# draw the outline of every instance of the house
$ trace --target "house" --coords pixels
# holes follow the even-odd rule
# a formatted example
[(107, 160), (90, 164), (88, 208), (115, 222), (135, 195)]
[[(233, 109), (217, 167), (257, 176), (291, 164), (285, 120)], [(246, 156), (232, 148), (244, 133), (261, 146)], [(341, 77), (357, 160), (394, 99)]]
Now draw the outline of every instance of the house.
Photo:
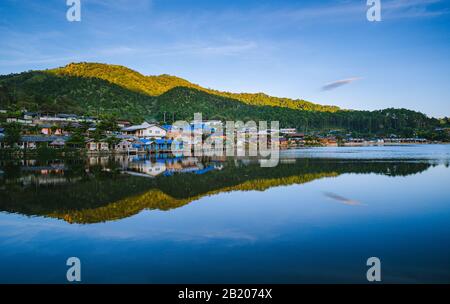
[(55, 116), (58, 118), (59, 118), (64, 121), (79, 121), (79, 119), (77, 115), (75, 114), (59, 114)]
[(296, 141), (300, 141), (304, 140), (305, 136), (305, 134), (303, 133), (288, 133), (290, 134), (286, 134), (285, 137), (289, 140)]
[(53, 116), (45, 115), (40, 117), (39, 119), (40, 121), (55, 122), (78, 122), (82, 121), (77, 115), (73, 114), (58, 114)]
[(138, 152), (157, 153), (173, 152), (172, 145), (176, 151), (181, 151), (183, 148), (183, 142), (174, 140), (162, 139), (151, 140), (145, 139), (140, 139), (132, 144), (132, 148), (137, 150)]
[(320, 143), (324, 146), (328, 146), (337, 147), (338, 145), (338, 143), (335, 137), (328, 137), (324, 138), (321, 138), (319, 139)]
[(287, 139), (285, 138), (279, 138), (279, 146), (283, 148), (286, 148), (287, 147), (289, 143)]
[(17, 123), (26, 125), (30, 125), (34, 122), (31, 120), (25, 119), (13, 117), (10, 117), (6, 119), (7, 123)]
[(283, 128), (285, 129), (280, 129), (280, 134), (295, 134), (297, 133), (297, 129), (293, 128)]
[(167, 131), (166, 136), (166, 138), (172, 139), (179, 138), (191, 138), (194, 128), (191, 124), (188, 129), (185, 130), (182, 128), (175, 127), (171, 125), (163, 125), (162, 127)]
[(137, 152), (137, 149), (133, 147), (133, 143), (128, 140), (121, 140), (119, 143), (114, 146), (114, 151), (117, 153), (128, 153)]
[(153, 176), (153, 177), (161, 174), (166, 171), (166, 167), (165, 163), (161, 162), (153, 162), (146, 160), (148, 161), (144, 161), (132, 162), (130, 165), (130, 169), (135, 172), (148, 175)]
[(80, 123), (76, 122), (65, 122), (60, 124), (61, 128), (63, 129), (67, 132), (68, 129), (78, 129), (82, 127), (82, 125)]
[(50, 145), (53, 142), (60, 140), (67, 140), (67, 137), (57, 136), (46, 136), (33, 135), (29, 136), (22, 136), (21, 143), (19, 143), (19, 147), (29, 149), (33, 149), (41, 147), (46, 147)]
[(124, 120), (118, 120), (117, 123), (118, 127), (123, 128), (125, 128), (131, 126), (131, 122)]
[(151, 143), (151, 151), (154, 152), (168, 152), (172, 151), (172, 147), (177, 151), (179, 151), (183, 149), (183, 142), (181, 141), (162, 139), (158, 139)]
[(167, 130), (156, 124), (152, 124), (145, 122), (144, 123), (140, 125), (136, 125), (128, 127), (122, 129), (122, 134), (127, 135), (132, 135), (141, 138), (145, 138), (149, 139), (151, 138), (160, 139), (166, 136), (167, 134)]
[(93, 139), (91, 139), (86, 142), (86, 148), (88, 152), (105, 152), (109, 151), (109, 145), (107, 142), (103, 141), (96, 141)]
[(66, 141), (66, 139), (61, 137), (61, 138), (56, 139), (49, 144), (49, 146), (53, 148), (58, 149), (64, 148)]
[[(57, 136), (51, 136), (31, 135), (24, 135), (26, 136), (22, 136), (20, 142), (18, 143), (18, 147), (22, 149), (34, 149), (42, 147), (47, 147), (51, 143), (59, 139), (66, 139), (65, 137)], [(2, 142), (1, 147), (4, 148), (6, 147), (6, 144)], [(3, 141), (4, 137), (3, 135), (1, 138), (0, 136), (0, 141)]]
[(365, 139), (361, 138), (355, 138), (349, 137), (351, 138), (346, 139), (344, 143), (344, 146), (367, 146), (369, 144)]
[(63, 132), (62, 128), (48, 124), (45, 124), (40, 126), (41, 130), (41, 134), (48, 135), (62, 135), (63, 133)]
[(38, 117), (39, 115), (38, 113), (30, 112), (24, 112), (23, 114), (23, 118), (26, 120), (32, 120)]

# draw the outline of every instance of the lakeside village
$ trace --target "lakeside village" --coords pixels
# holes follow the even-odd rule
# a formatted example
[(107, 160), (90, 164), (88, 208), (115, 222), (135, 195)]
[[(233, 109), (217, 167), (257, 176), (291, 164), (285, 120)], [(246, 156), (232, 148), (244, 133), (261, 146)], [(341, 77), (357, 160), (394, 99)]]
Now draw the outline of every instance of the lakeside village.
[[(179, 140), (180, 130), (175, 130), (170, 124), (158, 123), (153, 121), (133, 125), (130, 121), (111, 118), (104, 118), (84, 117), (73, 114), (46, 114), (23, 111), (18, 115), (8, 115), (8, 111), (0, 110), (3, 119), (0, 123), (0, 148), (5, 151), (10, 150), (32, 153), (41, 149), (48, 150), (52, 149), (65, 151), (70, 150), (80, 150), (90, 154), (108, 153), (127, 154), (154, 153), (166, 153), (173, 152), (173, 146), (179, 151), (183, 151), (183, 141)], [(338, 131), (330, 131), (325, 134), (318, 132), (300, 133), (294, 128), (281, 128), (279, 132), (279, 145), (282, 150), (291, 147), (320, 146), (359, 146), (382, 145), (415, 144), (427, 144), (432, 142), (422, 138), (401, 138), (393, 134), (387, 138), (354, 138), (349, 134), (343, 134)], [(223, 126), (221, 121), (202, 121), (200, 128), (203, 140), (209, 139), (214, 140), (214, 136), (219, 136), (226, 142), (226, 136), (222, 134), (216, 135), (215, 131), (219, 126)], [(262, 130), (269, 139), (274, 130)], [(192, 122), (191, 126), (192, 130), (199, 127)], [(239, 130), (244, 132), (249, 130)]]

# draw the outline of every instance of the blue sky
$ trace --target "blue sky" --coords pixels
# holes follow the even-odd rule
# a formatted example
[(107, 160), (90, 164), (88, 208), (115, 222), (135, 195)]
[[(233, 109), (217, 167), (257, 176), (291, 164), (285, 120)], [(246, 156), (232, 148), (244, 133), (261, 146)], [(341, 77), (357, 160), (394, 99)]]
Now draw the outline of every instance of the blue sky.
[(124, 65), (148, 75), (165, 74), (177, 75), (206, 87), (233, 92), (264, 92), (274, 96), (300, 98), (323, 104), (333, 104), (343, 108), (372, 110), (390, 107), (402, 107), (421, 111), (436, 117), (450, 116), (450, 0), (382, 0), (382, 22), (368, 22), (366, 18), (366, 0), (289, 1), (285, 0), (226, 0), (192, 1), (178, 0), (82, 0), (82, 21), (71, 23), (66, 20), (66, 0), (0, 0), (0, 75), (29, 70), (51, 68), (81, 61), (100, 62)]

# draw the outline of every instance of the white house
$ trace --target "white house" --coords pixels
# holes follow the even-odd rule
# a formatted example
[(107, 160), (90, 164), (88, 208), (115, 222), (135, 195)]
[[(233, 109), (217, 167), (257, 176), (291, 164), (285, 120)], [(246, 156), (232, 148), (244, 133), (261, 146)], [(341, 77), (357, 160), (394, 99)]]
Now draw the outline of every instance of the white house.
[(146, 162), (141, 162), (131, 163), (129, 168), (133, 171), (144, 174), (152, 176), (156, 176), (161, 174), (166, 171), (166, 167), (165, 163), (161, 163), (159, 162), (153, 163), (150, 161), (144, 161)]
[(103, 152), (109, 151), (109, 145), (108, 143), (103, 141), (97, 142), (95, 140), (91, 139), (86, 143), (86, 147), (89, 153), (90, 152), (96, 152), (105, 151)]
[(144, 123), (140, 125), (136, 125), (128, 127), (122, 129), (122, 133), (125, 135), (132, 135), (141, 138), (151, 139), (150, 138), (160, 139), (166, 136), (167, 132), (167, 130), (155, 124), (150, 124), (146, 122), (144, 122)]
[(297, 133), (297, 129), (295, 128), (286, 128), (284, 129), (280, 129), (280, 134), (293, 134)]
[(114, 150), (115, 152), (120, 153), (124, 153), (137, 152), (137, 148), (133, 148), (133, 146), (131, 142), (127, 140), (123, 140), (121, 141), (115, 145)]

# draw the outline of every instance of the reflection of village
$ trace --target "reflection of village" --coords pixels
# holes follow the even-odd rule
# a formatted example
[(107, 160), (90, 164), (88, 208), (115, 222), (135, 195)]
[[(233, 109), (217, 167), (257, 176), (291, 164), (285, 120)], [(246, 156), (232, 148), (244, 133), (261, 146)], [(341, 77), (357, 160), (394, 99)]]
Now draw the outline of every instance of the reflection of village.
[(145, 154), (143, 155), (126, 155), (104, 156), (95, 156), (87, 157), (80, 165), (81, 170), (76, 174), (68, 174), (72, 170), (71, 166), (66, 164), (63, 160), (55, 160), (43, 162), (36, 160), (19, 160), (15, 162), (13, 167), (16, 172), (10, 173), (5, 181), (4, 178), (7, 172), (7, 163), (0, 161), (0, 180), (4, 180), (4, 184), (19, 184), (25, 187), (33, 185), (45, 187), (47, 185), (60, 185), (77, 182), (81, 180), (83, 175), (88, 176), (92, 174), (94, 170), (99, 170), (103, 172), (109, 172), (114, 170), (118, 173), (144, 177), (170, 176), (175, 174), (190, 173), (198, 175), (206, 174), (211, 171), (222, 170), (224, 159), (218, 158), (210, 159), (212, 158), (205, 159), (194, 157), (183, 157), (181, 154), (177, 155), (167, 154), (149, 155)]
[(125, 173), (138, 176), (153, 177), (160, 176), (158, 175), (169, 176), (179, 173), (183, 173), (204, 174), (211, 171), (218, 170), (222, 170), (223, 164), (218, 159), (203, 163), (200, 158), (192, 157), (183, 157), (180, 155), (176, 155), (172, 157), (163, 157), (168, 154), (164, 154), (162, 158), (151, 158), (145, 155), (141, 155), (137, 156), (124, 158), (126, 161), (122, 163), (123, 167)]
[[(85, 176), (93, 175), (94, 170), (105, 172), (110, 172), (114, 170), (118, 173), (127, 175), (152, 178), (166, 176), (171, 176), (175, 174), (189, 174), (202, 175), (214, 171), (218, 171), (223, 170), (227, 157), (187, 157), (180, 154), (174, 154), (162, 153), (152, 155), (148, 154), (128, 155), (105, 155), (89, 156), (82, 160), (78, 165), (80, 169), (76, 174), (70, 174), (73, 169), (72, 165), (68, 164), (63, 160), (40, 161), (35, 159), (19, 160), (15, 161), (13, 167), (17, 172), (10, 173), (5, 181), (4, 177), (7, 170), (8, 162), (0, 161), (0, 181), (3, 180), (2, 184), (19, 184), (25, 187), (30, 186), (54, 186), (79, 182)], [(260, 159), (249, 157), (235, 157), (233, 160), (234, 166), (239, 167), (259, 163)], [(282, 158), (280, 160), (280, 164), (291, 164), (296, 162), (295, 158)]]
[[(47, 185), (51, 186), (77, 182), (81, 180), (81, 176), (72, 177), (68, 177), (64, 174), (67, 170), (67, 166), (62, 162), (57, 160), (48, 162), (44, 164), (39, 163), (37, 160), (21, 160), (15, 163), (14, 168), (18, 171), (11, 173), (12, 176), (5, 180), (5, 184), (19, 184), (25, 187), (33, 185), (43, 187)], [(0, 170), (0, 180), (4, 179), (7, 169), (5, 168), (6, 164), (0, 161), (1, 168), (6, 170)]]
[[(84, 178), (94, 177), (97, 172), (114, 173), (132, 176), (152, 178), (161, 177), (169, 177), (178, 174), (184, 174), (203, 175), (215, 171), (222, 171), (225, 166), (245, 167), (252, 165), (259, 165), (261, 158), (251, 157), (234, 157), (231, 163), (228, 157), (186, 157), (181, 154), (175, 154), (162, 153), (154, 155), (147, 154), (137, 155), (101, 155), (87, 157), (78, 161), (75, 165), (63, 160), (40, 161), (36, 160), (16, 160), (12, 166), (10, 162), (0, 161), (0, 190), (5, 190), (8, 185), (19, 185), (25, 187), (35, 186), (40, 187), (49, 187), (80, 182)], [(299, 159), (294, 156), (281, 154), (279, 163), (286, 166), (295, 165)], [(448, 161), (428, 160), (429, 165), (450, 165)]]

